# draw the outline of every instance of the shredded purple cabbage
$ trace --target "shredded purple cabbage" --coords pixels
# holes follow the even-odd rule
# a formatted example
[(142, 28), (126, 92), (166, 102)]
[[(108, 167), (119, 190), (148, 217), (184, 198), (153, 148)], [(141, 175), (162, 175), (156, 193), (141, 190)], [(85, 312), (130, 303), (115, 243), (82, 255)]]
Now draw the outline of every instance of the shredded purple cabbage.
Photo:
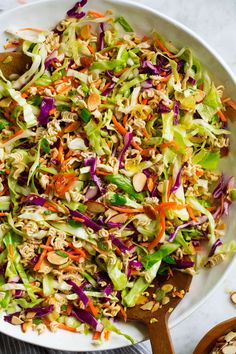
[(158, 104), (157, 105), (157, 113), (167, 113), (171, 111), (171, 109), (162, 103), (162, 101)]
[(114, 222), (108, 221), (106, 224), (109, 226), (107, 227), (114, 228), (119, 228), (123, 226), (125, 224), (121, 222)]
[(58, 51), (56, 50), (52, 52), (46, 59), (44, 65), (46, 70), (48, 69), (51, 63), (57, 61)]
[(124, 139), (124, 144), (123, 149), (122, 149), (118, 158), (119, 164), (119, 168), (122, 168), (123, 166), (123, 162), (124, 156), (127, 150), (131, 144), (133, 136), (132, 133), (129, 132), (125, 134)]
[(214, 255), (215, 253), (216, 248), (224, 243), (222, 241), (221, 239), (217, 239), (212, 246), (209, 252), (208, 257), (210, 257)]
[(24, 292), (23, 290), (15, 290), (15, 296), (14, 294), (15, 298), (21, 298), (23, 296)]
[(74, 7), (67, 11), (67, 16), (70, 17), (79, 19), (85, 16), (85, 12), (80, 12), (80, 9), (84, 6), (86, 5), (87, 1), (88, 0), (80, 0), (82, 1), (78, 1), (74, 6)]
[(174, 110), (174, 122), (173, 120), (174, 125), (178, 125), (179, 122), (178, 119), (180, 104), (180, 102), (176, 100), (174, 103), (173, 112)]
[(79, 286), (74, 282), (70, 279), (66, 281), (68, 282), (67, 283), (72, 286), (74, 292), (78, 295), (80, 299), (83, 303), (86, 307), (89, 301), (89, 299), (80, 286)]
[(108, 96), (111, 91), (112, 93), (112, 91), (114, 88), (116, 84), (115, 82), (114, 82), (110, 84), (110, 86), (101, 93), (101, 96)]
[(114, 75), (114, 73), (110, 70), (106, 70), (105, 73), (106, 76), (112, 79)]
[(176, 264), (173, 265), (174, 268), (183, 269), (189, 268), (194, 266), (194, 262), (181, 259), (182, 260), (178, 259), (176, 260)]
[(197, 80), (191, 77), (190, 78), (189, 76), (188, 81), (191, 85), (196, 85), (197, 81)]
[(152, 74), (156, 75), (160, 73), (159, 69), (153, 64), (149, 61), (144, 59), (141, 59), (141, 69), (144, 69), (145, 73), (147, 70), (147, 72), (151, 72)]
[(87, 311), (82, 309), (79, 309), (74, 307), (72, 311), (72, 316), (73, 316), (78, 320), (83, 323), (86, 323), (92, 327), (95, 331), (102, 332), (103, 328), (103, 324), (97, 321), (95, 317)]
[(96, 174), (96, 158), (90, 158), (85, 160), (85, 166), (90, 166), (90, 173), (91, 177), (101, 192), (105, 191), (104, 190), (103, 185), (102, 187), (102, 182), (98, 176)]
[(171, 193), (175, 193), (179, 188), (181, 185), (181, 178), (183, 167), (181, 167), (178, 173), (174, 184), (170, 191)]
[(78, 211), (71, 211), (71, 215), (82, 219), (84, 220), (85, 225), (91, 228), (95, 231), (99, 231), (102, 227), (100, 226), (88, 217), (87, 216), (83, 214)]
[(27, 196), (25, 200), (27, 202), (29, 202), (34, 205), (40, 206), (44, 206), (44, 205), (46, 201), (46, 199), (37, 195), (31, 194)]
[(121, 251), (121, 252), (125, 253), (126, 251), (130, 252), (131, 250), (131, 248), (126, 246), (125, 244), (113, 235), (111, 233), (110, 238), (110, 239), (114, 245), (118, 247)]
[(223, 174), (222, 173), (220, 180), (218, 184), (214, 190), (212, 194), (215, 199), (217, 199), (224, 193), (225, 179)]
[(24, 309), (22, 312), (16, 312), (9, 315), (4, 316), (4, 320), (7, 322), (12, 323), (12, 320), (13, 316), (19, 317), (22, 314), (26, 314), (31, 312), (36, 313), (35, 317), (38, 318), (40, 318), (46, 316), (54, 311), (54, 305), (50, 305), (45, 307), (41, 306)]
[(207, 222), (207, 216), (204, 215), (202, 216), (198, 218), (197, 217), (197, 222), (196, 222), (192, 220), (182, 224), (178, 226), (177, 227), (174, 232), (170, 234), (168, 241), (172, 243), (175, 238), (179, 230), (183, 229), (191, 225), (192, 226), (199, 225), (205, 222), (206, 220)]
[(50, 97), (44, 97), (40, 107), (40, 112), (38, 118), (39, 127), (40, 126), (48, 125), (47, 124), (49, 120), (50, 111), (55, 107), (55, 102), (54, 98)]
[(140, 88), (147, 89), (152, 88), (153, 87), (152, 80), (150, 79), (146, 79), (148, 80), (143, 81), (140, 86), (142, 87)]
[(104, 27), (104, 23), (101, 23), (100, 26), (100, 31), (101, 29), (99, 36), (98, 46), (97, 50), (100, 51), (104, 49), (105, 45), (105, 36)]

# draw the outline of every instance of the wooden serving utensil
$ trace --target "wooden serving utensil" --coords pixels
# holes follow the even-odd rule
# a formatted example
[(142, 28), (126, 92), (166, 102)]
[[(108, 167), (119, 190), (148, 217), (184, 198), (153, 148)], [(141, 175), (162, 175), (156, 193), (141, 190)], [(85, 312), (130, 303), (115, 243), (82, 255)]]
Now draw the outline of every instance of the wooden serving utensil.
[(153, 287), (150, 287), (146, 290), (149, 294), (149, 301), (153, 301), (153, 294), (157, 288), (162, 288), (164, 285), (171, 284), (178, 294), (182, 294), (184, 296), (182, 297), (177, 296), (173, 297), (171, 292), (167, 293), (166, 295), (169, 300), (167, 304), (163, 305), (153, 312), (146, 310), (141, 309), (142, 305), (137, 305), (133, 307), (127, 309), (127, 321), (132, 320), (143, 322), (147, 326), (153, 354), (174, 354), (174, 351), (168, 327), (168, 320), (170, 315), (174, 309), (182, 299), (189, 290), (192, 279), (192, 276), (177, 270), (173, 270), (173, 277), (166, 281), (160, 284), (157, 280), (152, 281)]
[(0, 53), (0, 69), (5, 77), (8, 79), (12, 74), (16, 74), (21, 75), (29, 68), (32, 62), (31, 63), (31, 58), (20, 52), (2, 52), (4, 53)]

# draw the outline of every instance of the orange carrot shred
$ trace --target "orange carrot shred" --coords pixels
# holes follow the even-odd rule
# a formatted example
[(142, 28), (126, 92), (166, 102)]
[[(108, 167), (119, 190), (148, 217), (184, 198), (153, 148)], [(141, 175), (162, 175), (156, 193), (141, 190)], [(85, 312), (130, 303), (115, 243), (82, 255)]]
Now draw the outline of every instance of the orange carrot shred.
[(226, 122), (227, 120), (227, 119), (223, 112), (222, 111), (218, 111), (217, 114), (220, 119), (222, 122)]
[(141, 213), (143, 212), (143, 208), (135, 208), (137, 209), (133, 208), (119, 207), (117, 206), (110, 206), (111, 209), (112, 207), (112, 209), (120, 212), (129, 214), (136, 213)]
[(98, 18), (102, 18), (106, 16), (102, 13), (91, 9), (91, 10), (88, 11), (88, 14), (92, 16)]
[(13, 246), (11, 243), (9, 246), (9, 252), (11, 257), (13, 258), (14, 256)]
[(155, 239), (148, 245), (148, 249), (151, 250), (155, 247), (157, 246), (161, 239), (164, 234), (165, 230), (165, 214), (163, 210), (161, 210), (160, 213), (160, 230)]
[(92, 338), (93, 340), (97, 340), (100, 339), (101, 336), (101, 332), (95, 331)]
[[(45, 257), (46, 257), (47, 251), (48, 250), (44, 249), (40, 256), (39, 260), (38, 261), (34, 267), (34, 269), (33, 267), (34, 271), (38, 271)], [(51, 241), (51, 237), (49, 236), (46, 243), (46, 246), (49, 246)]]
[(125, 322), (127, 319), (127, 314), (125, 310), (121, 305), (120, 307), (120, 311), (124, 319)]
[(98, 309), (97, 308), (93, 303), (91, 299), (90, 299), (88, 303), (88, 305), (92, 314), (96, 317), (98, 313)]

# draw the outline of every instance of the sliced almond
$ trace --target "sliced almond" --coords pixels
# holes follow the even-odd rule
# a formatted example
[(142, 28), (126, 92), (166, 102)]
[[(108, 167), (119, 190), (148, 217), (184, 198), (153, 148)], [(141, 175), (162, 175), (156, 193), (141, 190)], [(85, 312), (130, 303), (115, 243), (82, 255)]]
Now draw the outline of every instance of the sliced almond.
[(225, 354), (235, 354), (236, 352), (236, 348), (235, 346), (231, 346), (232, 345), (222, 348), (222, 353)]
[(31, 321), (27, 322), (24, 322), (21, 326), (23, 333), (26, 333), (31, 326), (32, 325)]
[(56, 265), (60, 265), (64, 264), (68, 261), (68, 257), (64, 257), (59, 255), (53, 251), (47, 253), (47, 258), (50, 263)]
[(236, 305), (236, 292), (235, 292), (231, 293), (231, 294), (230, 298), (232, 303), (235, 305)]
[(105, 210), (105, 206), (101, 203), (94, 201), (88, 201), (86, 202), (87, 210), (87, 211), (95, 213), (104, 213), (106, 209)]
[(27, 320), (32, 319), (35, 317), (36, 313), (34, 312), (29, 312), (26, 314), (26, 318)]
[(152, 312), (154, 312), (158, 310), (160, 306), (160, 303), (158, 302), (156, 302), (153, 307), (151, 311)]
[(101, 103), (101, 99), (99, 94), (95, 93), (91, 93), (89, 97), (88, 98), (88, 103), (87, 101), (88, 108), (91, 112), (92, 111), (96, 110)]
[(124, 223), (126, 222), (128, 218), (127, 214), (121, 213), (123, 214), (118, 214), (114, 216), (109, 219), (109, 222), (120, 223)]
[(154, 301), (150, 301), (140, 307), (140, 309), (148, 311), (152, 310), (152, 309), (154, 305)]
[(236, 333), (232, 331), (230, 332), (229, 333), (225, 335), (224, 339), (228, 342), (230, 342), (236, 337)]
[(205, 97), (205, 95), (206, 95), (204, 91), (200, 90), (196, 90), (196, 92), (194, 94), (196, 102), (198, 103), (202, 102)]
[(149, 204), (145, 205), (144, 206), (144, 210), (145, 214), (153, 220), (156, 220), (157, 216), (157, 213), (153, 206)]
[(143, 190), (146, 183), (147, 179), (146, 175), (143, 173), (142, 172), (135, 174), (133, 177), (133, 186), (136, 192), (141, 192)]
[(19, 325), (23, 323), (23, 321), (19, 318), (17, 316), (13, 316), (11, 322), (13, 325)]
[(141, 294), (136, 302), (136, 305), (142, 305), (148, 302), (148, 298), (146, 296), (142, 295)]
[(166, 293), (167, 293), (173, 290), (173, 285), (171, 284), (165, 284), (160, 288)]

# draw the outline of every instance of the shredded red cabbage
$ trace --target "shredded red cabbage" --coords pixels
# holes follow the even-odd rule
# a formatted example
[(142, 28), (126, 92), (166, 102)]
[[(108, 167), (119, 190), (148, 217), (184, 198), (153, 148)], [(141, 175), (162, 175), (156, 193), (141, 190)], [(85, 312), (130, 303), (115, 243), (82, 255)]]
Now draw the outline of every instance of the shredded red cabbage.
[(80, 299), (83, 303), (86, 307), (89, 301), (89, 299), (80, 286), (79, 286), (74, 282), (70, 279), (66, 281), (68, 282), (67, 283), (72, 286), (74, 292), (78, 295)]
[(181, 184), (181, 176), (183, 168), (184, 167), (181, 167), (178, 173), (174, 184), (170, 191), (171, 193), (175, 193), (179, 188)]
[(100, 94), (103, 96), (108, 96), (111, 91), (112, 93), (112, 91), (114, 88), (116, 84), (117, 83), (112, 82), (114, 83), (109, 84), (111, 85)]
[(102, 182), (98, 176), (96, 174), (96, 158), (90, 158), (85, 160), (85, 166), (90, 166), (90, 173), (91, 177), (95, 183), (98, 187), (101, 192), (105, 191), (104, 190), (103, 185), (102, 187)]
[(156, 75), (160, 73), (159, 69), (157, 67), (147, 60), (143, 59), (141, 59), (141, 69), (144, 69), (145, 73), (147, 70), (147, 72), (151, 72), (152, 74)]
[(219, 182), (215, 189), (214, 188), (213, 194), (212, 194), (215, 199), (218, 199), (223, 193), (224, 188), (225, 184), (225, 179), (223, 174), (222, 174)]
[(105, 36), (104, 27), (104, 23), (101, 23), (100, 26), (100, 30), (101, 30), (99, 35), (98, 48), (97, 47), (98, 51), (99, 51), (103, 50), (105, 46)]
[(78, 211), (71, 211), (71, 215), (82, 219), (84, 220), (85, 225), (89, 227), (95, 231), (99, 231), (102, 227), (100, 226), (88, 217), (87, 216), (83, 214)]
[(132, 133), (129, 132), (125, 134), (124, 139), (124, 144), (123, 149), (122, 149), (118, 158), (119, 164), (119, 168), (122, 168), (123, 166), (123, 162), (124, 156), (127, 150), (131, 144), (133, 136)]
[(215, 253), (216, 248), (224, 243), (222, 241), (221, 239), (217, 239), (212, 246), (209, 252), (208, 257), (210, 257), (214, 255)]
[(40, 113), (38, 117), (38, 122), (40, 126), (42, 126), (47, 125), (47, 124), (49, 120), (50, 112), (55, 106), (55, 100), (51, 97), (44, 97), (40, 107)]
[(182, 224), (178, 226), (177, 227), (174, 232), (170, 234), (168, 241), (172, 243), (175, 238), (179, 230), (186, 228), (186, 227), (192, 225), (190, 226), (199, 225), (205, 222), (206, 220), (207, 222), (207, 216), (203, 215), (204, 216), (198, 217), (196, 222), (192, 220)]
[(195, 78), (189, 77), (188, 80), (189, 83), (193, 85), (196, 85), (197, 81), (198, 80), (193, 79)]
[(25, 200), (27, 202), (29, 202), (34, 205), (40, 206), (44, 206), (44, 205), (46, 201), (46, 199), (37, 195), (31, 194), (27, 196)]
[(140, 88), (147, 89), (152, 88), (153, 87), (152, 80), (150, 79), (146, 79), (148, 80), (143, 81), (140, 86), (142, 87)]
[(47, 70), (52, 62), (53, 62), (57, 61), (58, 51), (56, 50), (52, 52), (46, 59), (44, 65), (45, 65), (45, 69)]
[(125, 244), (113, 235), (111, 233), (110, 238), (110, 239), (114, 245), (118, 247), (121, 251), (121, 252), (125, 253), (126, 251), (130, 252), (132, 247), (131, 248), (126, 246)]
[(113, 78), (114, 74), (111, 70), (106, 70), (105, 73), (106, 76), (110, 78)]
[(124, 223), (120, 222), (114, 222), (108, 221), (106, 224), (109, 226), (107, 227), (114, 228), (118, 228), (122, 227)]
[(15, 296), (14, 294), (15, 298), (21, 298), (23, 296), (24, 292), (23, 290), (15, 290)]
[(175, 100), (173, 109), (174, 113), (174, 125), (177, 125), (179, 123), (178, 120), (179, 111), (180, 103), (179, 101), (176, 101)]
[(87, 1), (88, 0), (83, 0), (79, 1), (75, 4), (73, 8), (67, 11), (67, 16), (70, 17), (79, 19), (85, 16), (85, 12), (80, 12), (80, 9), (84, 6), (86, 5)]
[(4, 320), (7, 322), (12, 323), (12, 320), (13, 316), (19, 317), (22, 314), (26, 314), (30, 312), (36, 313), (35, 317), (38, 318), (40, 318), (46, 316), (54, 311), (54, 305), (50, 305), (46, 307), (44, 307), (42, 306), (29, 308), (25, 309), (21, 312), (16, 312), (12, 314), (4, 316)]
[(79, 309), (74, 307), (74, 308), (72, 311), (72, 316), (73, 316), (81, 322), (84, 323), (86, 323), (92, 327), (95, 331), (102, 332), (103, 328), (103, 324), (97, 321), (95, 317), (87, 311), (82, 309)]
[(194, 266), (194, 262), (181, 259), (182, 260), (178, 259), (177, 259), (175, 264), (173, 266), (174, 268), (183, 269), (189, 268)]
[(171, 111), (171, 109), (162, 103), (162, 101), (158, 104), (157, 105), (157, 113), (167, 113)]

